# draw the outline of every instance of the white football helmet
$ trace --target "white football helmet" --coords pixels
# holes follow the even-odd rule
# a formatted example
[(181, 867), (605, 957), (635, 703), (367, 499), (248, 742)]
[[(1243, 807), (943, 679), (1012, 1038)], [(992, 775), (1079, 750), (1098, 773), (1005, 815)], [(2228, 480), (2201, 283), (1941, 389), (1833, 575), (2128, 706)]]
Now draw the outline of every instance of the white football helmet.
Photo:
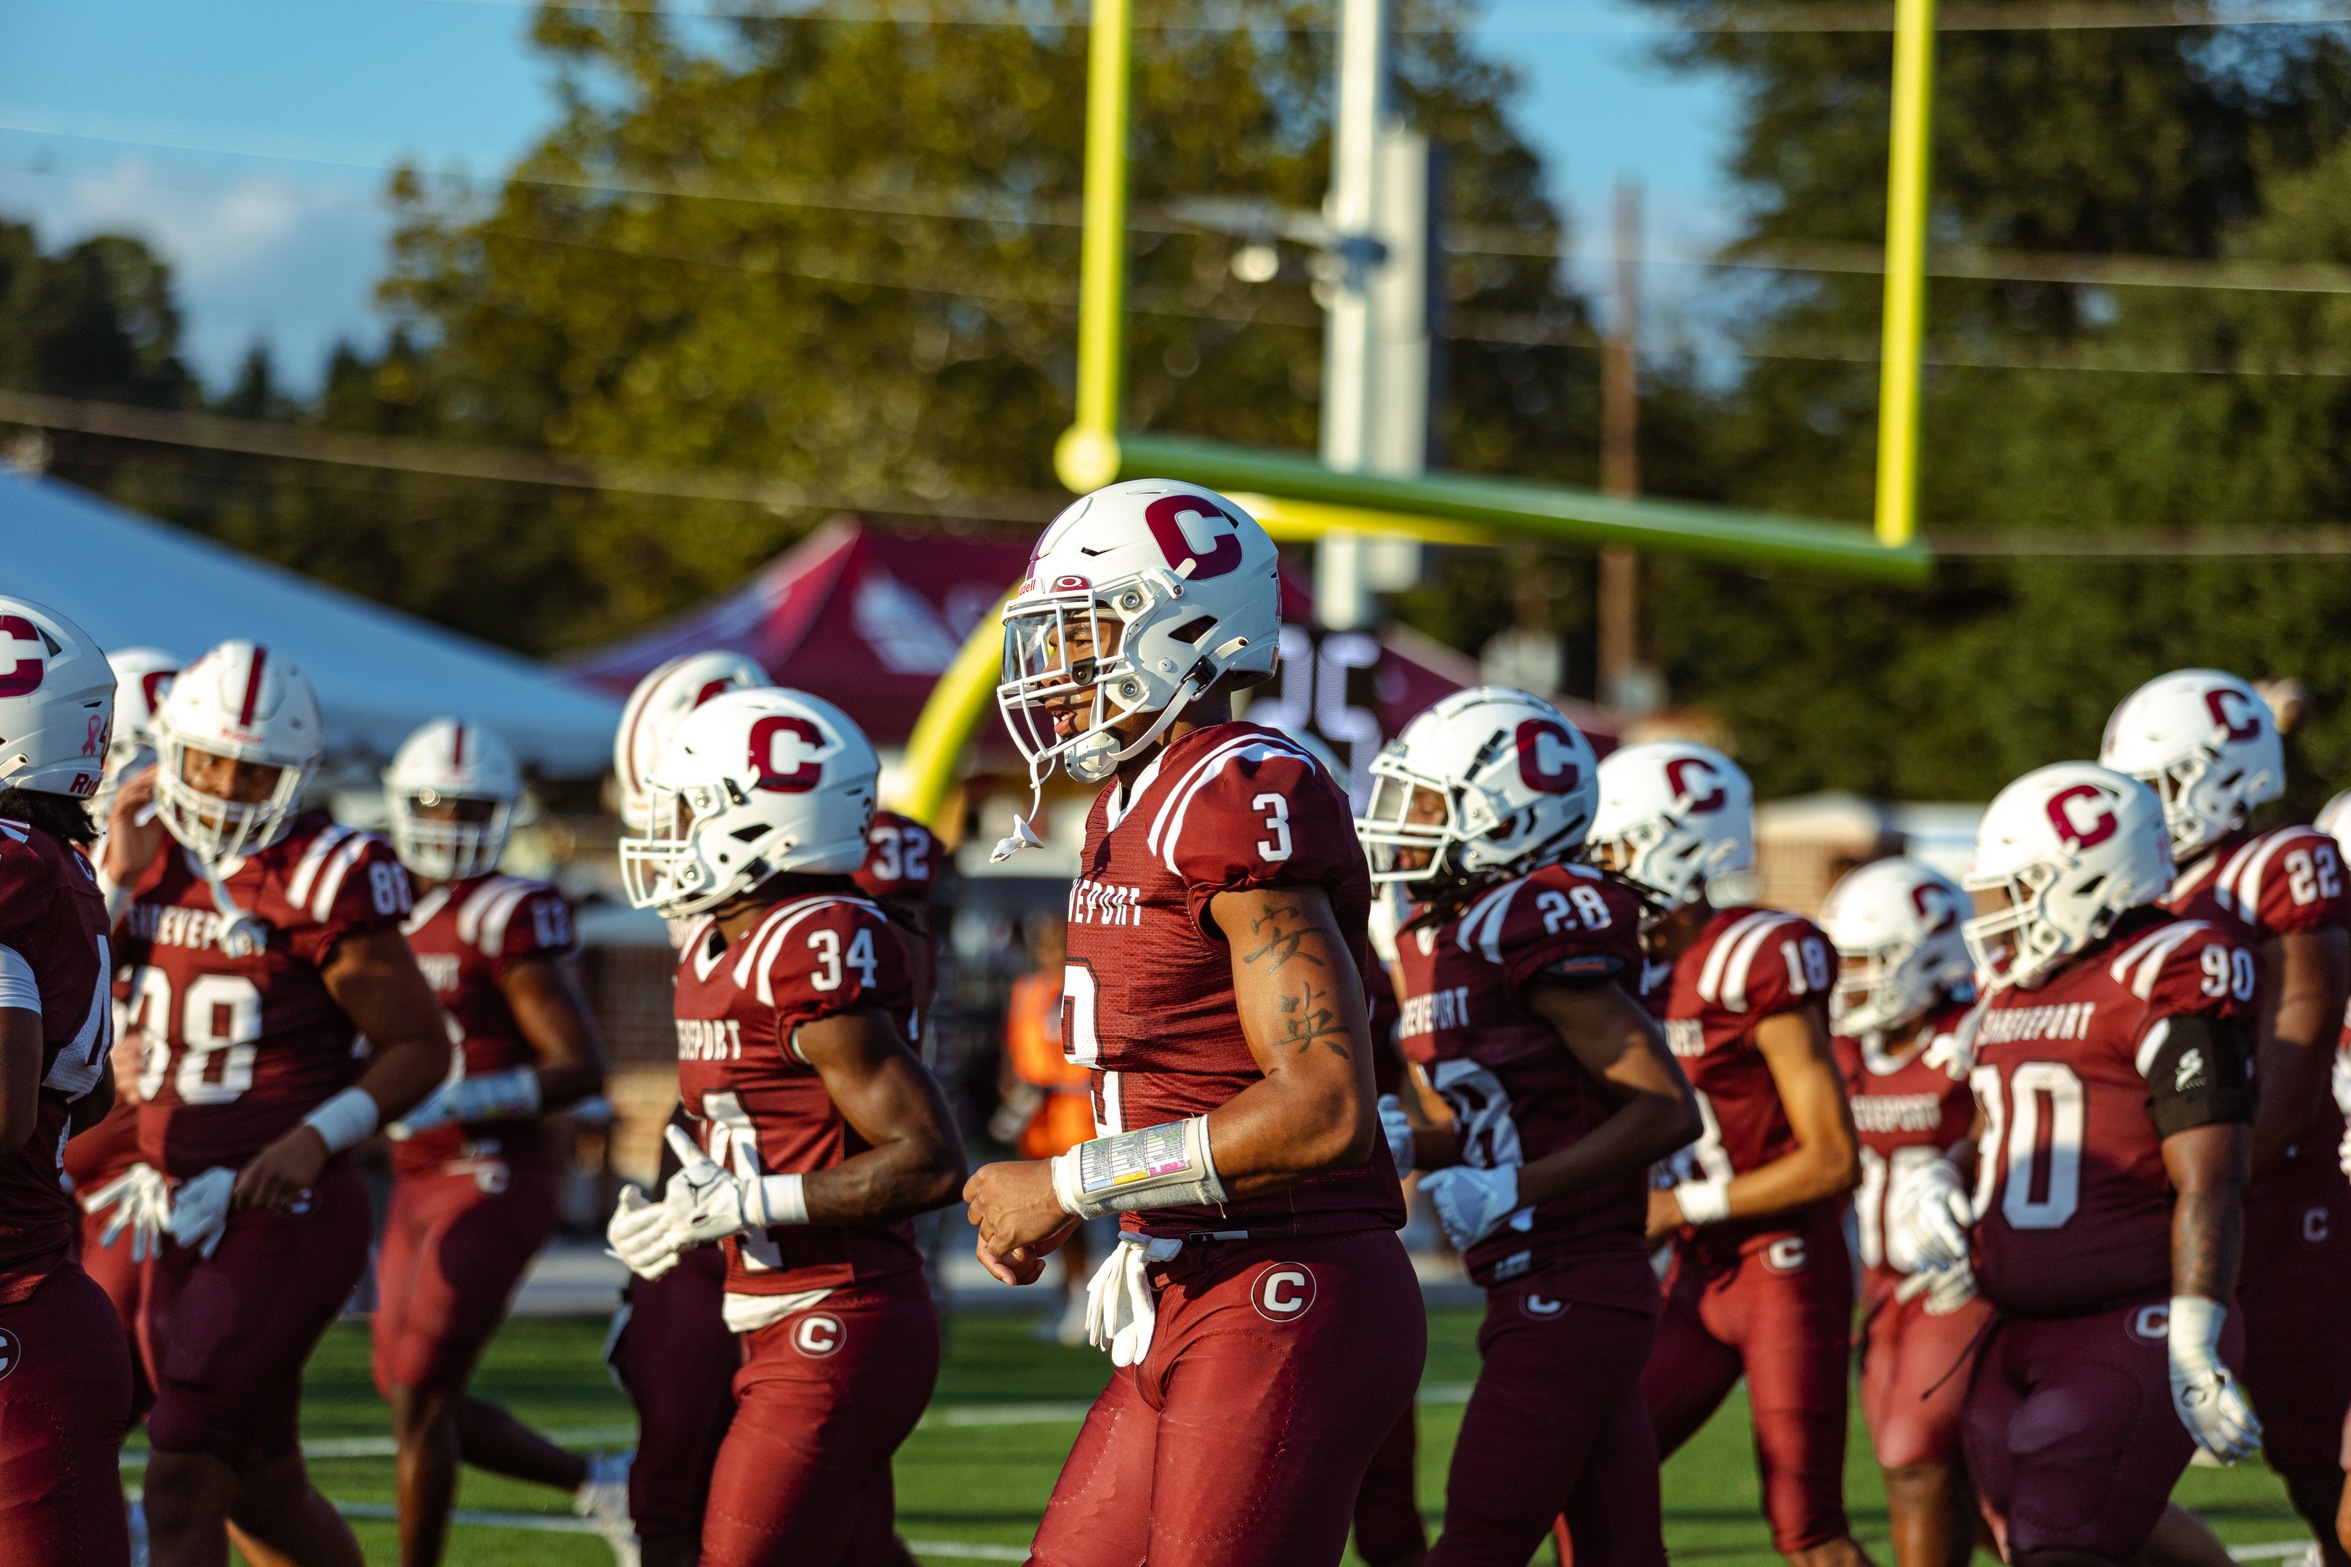
[(2174, 860), (2186, 861), (2244, 823), (2255, 806), (2280, 796), (2286, 783), (2282, 743), (2268, 702), (2248, 682), (2218, 670), (2186, 669), (2163, 675), (2142, 685), (2117, 707), (2107, 724), (2101, 748), (2100, 763), (2149, 784), (2161, 799)]
[(1828, 894), (1819, 920), (1844, 962), (1830, 998), (1831, 1025), (1850, 1038), (1892, 1031), (1915, 1021), (1939, 1002), (1971, 994), (1973, 967), (1962, 927), (1973, 911), (1972, 899), (1959, 884), (1923, 861), (1890, 857), (1858, 867), (1841, 878)]
[[(322, 716), (310, 682), (291, 662), (252, 642), (233, 640), (213, 648), (177, 676), (153, 719), (153, 733), (158, 755), (157, 814), (171, 834), (216, 873), (222, 862), (266, 848), (283, 836), (322, 753)], [(267, 795), (256, 801), (237, 801), (200, 790), (187, 776), (193, 753), (205, 753), (276, 770)]]
[(2323, 805), (2315, 817), (2314, 825), (2318, 830), (2336, 838), (2339, 844), (2351, 845), (2351, 789), (2336, 794)]
[(834, 705), (783, 687), (724, 692), (691, 712), (680, 726), (646, 781), (650, 824), (647, 836), (620, 840), (622, 878), (633, 906), (683, 919), (752, 892), (776, 873), (851, 874), (863, 863), (876, 799), (879, 759), (863, 731)]
[[(1205, 487), (1147, 478), (1117, 483), (1081, 498), (1056, 517), (1038, 541), (1024, 579), (1004, 608), (1005, 644), (998, 707), (1039, 788), (1057, 762), (1082, 783), (1100, 783), (1124, 760), (1151, 746), (1188, 706), (1223, 679), (1228, 690), (1270, 677), (1278, 654), (1280, 611), (1277, 550), (1260, 525), (1237, 505)], [(1157, 715), (1143, 735), (1128, 741), (1109, 726), (1140, 713)]]
[(155, 648), (135, 647), (110, 652), (106, 657), (116, 677), (114, 738), (107, 757), (107, 791), (125, 774), (153, 757), (152, 727), (154, 715), (180, 668), (178, 658)]
[(2120, 772), (2089, 762), (2062, 762), (2037, 769), (2008, 784), (1994, 799), (1979, 824), (1975, 860), (1962, 884), (1972, 892), (2003, 892), (2008, 906), (1966, 921), (1963, 930), (1980, 986), (2034, 986), (2067, 958), (2101, 939), (2124, 913), (2162, 898), (2175, 875), (2162, 804), (2147, 784)]
[(1620, 748), (1598, 764), (1599, 799), (1589, 837), (1589, 858), (1653, 894), (1665, 912), (1698, 899), (1710, 881), (1751, 871), (1754, 864), (1753, 787), (1741, 767), (1717, 750), (1690, 742), (1658, 741)]
[[(442, 717), (426, 723), (406, 739), (383, 776), (392, 842), (399, 859), (415, 876), (436, 881), (457, 881), (495, 870), (511, 831), (515, 807), (524, 792), (520, 769), (512, 751), (494, 731), (475, 723)], [(456, 801), (457, 819), (427, 817), (421, 811)]]
[(714, 650), (673, 658), (642, 678), (629, 696), (615, 740), (614, 765), (625, 830), (640, 835), (647, 832), (645, 779), (664, 754), (669, 741), (686, 715), (724, 691), (766, 688), (773, 684), (759, 663), (740, 653)]
[(1597, 763), (1590, 743), (1550, 702), (1520, 690), (1488, 686), (1454, 692), (1414, 718), (1372, 763), (1372, 799), (1355, 826), (1370, 858), (1374, 882), (1429, 883), (1433, 889), (1464, 887), (1523, 873), (1580, 850), (1598, 800)]
[(29, 600), (0, 595), (0, 789), (21, 789), (87, 800), (99, 790), (110, 742), (114, 708), (115, 676), (95, 641), (62, 614)]

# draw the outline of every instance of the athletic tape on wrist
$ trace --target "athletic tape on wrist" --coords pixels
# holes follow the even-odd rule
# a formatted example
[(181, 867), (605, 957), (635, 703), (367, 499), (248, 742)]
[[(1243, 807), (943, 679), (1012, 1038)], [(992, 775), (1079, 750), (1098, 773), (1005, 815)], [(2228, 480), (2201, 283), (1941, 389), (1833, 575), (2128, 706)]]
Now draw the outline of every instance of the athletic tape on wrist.
[(363, 1089), (354, 1085), (330, 1097), (305, 1116), (304, 1123), (318, 1132), (331, 1154), (344, 1151), (370, 1135), (378, 1125), (379, 1111), (375, 1098)]
[(1673, 1190), (1684, 1220), (1690, 1225), (1699, 1226), (1726, 1220), (1730, 1215), (1727, 1179), (1716, 1178), (1705, 1180), (1680, 1183)]
[(797, 1225), (808, 1222), (804, 1188), (804, 1176), (800, 1174), (765, 1175), (752, 1185), (749, 1216), (755, 1226)]
[(2198, 1370), (2216, 1368), (2220, 1365), (2219, 1342), (2228, 1309), (2220, 1303), (2203, 1296), (2182, 1294), (2171, 1296), (2167, 1335), (2169, 1352), (2174, 1362)]
[(1227, 1198), (1214, 1166), (1206, 1116), (1091, 1140), (1075, 1146), (1051, 1161), (1055, 1192), (1064, 1211), (1083, 1220), (1109, 1213), (1184, 1206), (1222, 1206)]
[(534, 1114), (541, 1108), (541, 1089), (536, 1071), (526, 1066), (478, 1078), (465, 1078), (458, 1083), (452, 1095), (453, 1118), (460, 1121), (487, 1120)]

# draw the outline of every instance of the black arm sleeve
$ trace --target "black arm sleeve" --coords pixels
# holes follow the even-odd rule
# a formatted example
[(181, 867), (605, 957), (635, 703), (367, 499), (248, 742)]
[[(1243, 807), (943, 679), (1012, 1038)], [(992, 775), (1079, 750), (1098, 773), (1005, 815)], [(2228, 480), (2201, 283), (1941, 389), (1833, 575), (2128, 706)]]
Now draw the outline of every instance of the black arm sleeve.
[(2162, 1031), (2146, 1074), (2149, 1090), (2147, 1109), (2161, 1137), (2201, 1126), (2219, 1123), (2248, 1123), (2253, 1118), (2256, 1096), (2251, 1074), (2252, 1043), (2249, 1029), (2241, 1022), (2196, 1015), (2179, 1015), (2157, 1020), (2149, 1032)]

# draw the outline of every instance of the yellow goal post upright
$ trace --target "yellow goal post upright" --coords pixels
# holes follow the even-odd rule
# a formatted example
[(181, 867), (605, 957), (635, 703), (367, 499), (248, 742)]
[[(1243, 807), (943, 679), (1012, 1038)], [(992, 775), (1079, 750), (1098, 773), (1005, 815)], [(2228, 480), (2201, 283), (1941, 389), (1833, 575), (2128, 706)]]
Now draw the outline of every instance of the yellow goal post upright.
[[(1680, 553), (1906, 583), (1926, 579), (1932, 560), (1915, 538), (1914, 518), (1934, 0), (1898, 0), (1876, 528), (1679, 502), (1613, 497), (1570, 487), (1446, 472), (1406, 479), (1336, 472), (1303, 455), (1121, 431), (1133, 0), (1094, 0), (1090, 25), (1075, 420), (1055, 444), (1055, 473), (1074, 494), (1126, 477), (1168, 477), (1210, 485), (1231, 494), (1283, 542), (1307, 542), (1335, 528), (1447, 544), (1494, 544), (1512, 536)], [(971, 738), (991, 708), (1003, 644), (993, 612), (979, 622), (927, 701), (908, 744), (893, 807), (937, 827)]]

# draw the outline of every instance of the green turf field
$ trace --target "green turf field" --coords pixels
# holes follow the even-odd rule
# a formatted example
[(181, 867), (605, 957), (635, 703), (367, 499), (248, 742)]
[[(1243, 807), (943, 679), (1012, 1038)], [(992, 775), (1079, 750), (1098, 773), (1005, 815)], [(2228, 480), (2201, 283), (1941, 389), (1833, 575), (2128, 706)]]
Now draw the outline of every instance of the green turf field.
[[(1018, 1559), (1076, 1427), (1065, 1411), (1007, 1406), (1083, 1404), (1108, 1376), (1107, 1356), (1032, 1342), (1029, 1317), (993, 1314), (965, 1316), (949, 1326), (946, 1368), (933, 1413), (898, 1456), (899, 1529), (928, 1563)], [(489, 1352), (476, 1389), (552, 1432), (601, 1433), (603, 1446), (626, 1446), (630, 1411), (599, 1363), (602, 1319), (511, 1321)], [(1736, 1399), (1664, 1472), (1668, 1544), (1677, 1558), (1732, 1564), (1776, 1562), (1760, 1519), (1743, 1403)], [(306, 1444), (384, 1437), (387, 1419), (368, 1378), (366, 1326), (348, 1322), (333, 1329), (309, 1369), (304, 1416)], [(1474, 1312), (1450, 1311), (1434, 1315), (1422, 1413), (1421, 1502), (1434, 1530), (1441, 1513), (1444, 1471), (1466, 1386), (1475, 1377)], [(2273, 1476), (2257, 1463), (2235, 1471), (2191, 1469), (2179, 1492), (2232, 1546), (2286, 1541), (2302, 1532)], [(601, 1567), (612, 1557), (594, 1537), (475, 1525), (455, 1530), (448, 1560), (461, 1567)], [(337, 1502), (387, 1505), (393, 1498), (388, 1457), (317, 1458), (312, 1471)], [(468, 1471), (459, 1506), (470, 1511), (568, 1516), (567, 1497)], [(1856, 1419), (1848, 1466), (1848, 1497), (1864, 1545), (1883, 1545), (1883, 1498)], [(394, 1561), (391, 1525), (362, 1519), (356, 1526), (371, 1563)], [(922, 1542), (963, 1549), (920, 1552)]]

